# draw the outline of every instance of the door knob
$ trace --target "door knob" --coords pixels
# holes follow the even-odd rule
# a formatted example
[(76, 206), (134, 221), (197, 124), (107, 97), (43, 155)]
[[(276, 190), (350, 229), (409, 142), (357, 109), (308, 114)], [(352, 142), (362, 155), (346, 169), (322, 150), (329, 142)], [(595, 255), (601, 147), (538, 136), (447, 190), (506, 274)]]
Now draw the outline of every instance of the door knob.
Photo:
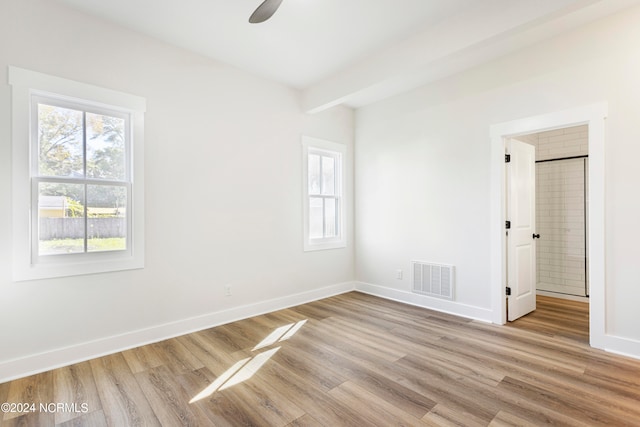
[(540, 234), (533, 234), (533, 236), (532, 236), (534, 239), (537, 238), (539, 239), (540, 238)]

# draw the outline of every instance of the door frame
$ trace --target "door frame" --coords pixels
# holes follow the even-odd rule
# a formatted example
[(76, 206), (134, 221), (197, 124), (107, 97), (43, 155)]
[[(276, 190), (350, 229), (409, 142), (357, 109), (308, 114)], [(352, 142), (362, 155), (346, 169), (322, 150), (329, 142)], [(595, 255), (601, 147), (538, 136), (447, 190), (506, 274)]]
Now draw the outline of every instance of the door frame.
[(506, 168), (504, 159), (506, 138), (522, 135), (586, 124), (589, 126), (588, 144), (589, 160), (589, 207), (588, 246), (590, 293), (589, 303), (590, 326), (590, 343), (592, 347), (604, 349), (605, 345), (605, 180), (605, 125), (608, 109), (608, 104), (603, 102), (496, 124), (490, 127), (492, 160), (491, 161), (491, 189), (490, 193), (491, 213), (490, 241), (491, 259), (491, 288), (492, 322), (498, 324), (506, 324), (506, 238), (504, 225), (506, 218)]

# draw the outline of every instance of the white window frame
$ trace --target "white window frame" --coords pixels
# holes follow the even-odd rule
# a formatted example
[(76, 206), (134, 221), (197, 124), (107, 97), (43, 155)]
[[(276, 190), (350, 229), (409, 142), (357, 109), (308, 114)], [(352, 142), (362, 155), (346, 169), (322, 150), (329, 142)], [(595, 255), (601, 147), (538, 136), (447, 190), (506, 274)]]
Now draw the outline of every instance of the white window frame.
[[(310, 251), (342, 248), (346, 247), (345, 204), (344, 200), (345, 190), (344, 170), (345, 170), (346, 147), (345, 145), (306, 136), (302, 137), (302, 156), (303, 174), (302, 178), (303, 198), (304, 249), (304, 251)], [(308, 170), (309, 156), (312, 154), (318, 154), (332, 157), (336, 160), (335, 167), (335, 177), (336, 195), (330, 197), (335, 199), (338, 207), (338, 211), (336, 216), (337, 222), (337, 236), (328, 238), (316, 238), (312, 239), (310, 236), (310, 217), (309, 206), (311, 197), (318, 197), (318, 195), (309, 195), (309, 189)]]
[[(13, 280), (18, 281), (71, 276), (143, 268), (144, 264), (144, 130), (144, 113), (146, 109), (146, 102), (144, 98), (58, 77), (10, 66), (9, 70), (9, 83), (12, 87), (12, 182)], [(127, 249), (123, 250), (59, 255), (37, 256), (37, 229), (32, 225), (37, 223), (38, 214), (37, 195), (34, 186), (38, 182), (36, 157), (32, 137), (37, 134), (37, 124), (33, 109), (38, 98), (50, 100), (60, 105), (79, 106), (83, 111), (116, 113), (128, 118), (128, 155), (126, 185), (129, 189), (129, 198), (127, 206)]]

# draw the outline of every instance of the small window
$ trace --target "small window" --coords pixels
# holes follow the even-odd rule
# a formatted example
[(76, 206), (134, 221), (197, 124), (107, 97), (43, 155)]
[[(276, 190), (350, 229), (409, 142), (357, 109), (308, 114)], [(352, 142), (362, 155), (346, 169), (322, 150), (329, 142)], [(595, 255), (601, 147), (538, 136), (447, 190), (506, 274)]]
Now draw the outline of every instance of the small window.
[(306, 251), (314, 250), (340, 248), (346, 246), (344, 226), (343, 179), (343, 165), (345, 150), (343, 145), (306, 137), (303, 137), (303, 148), (304, 214), (304, 229), (305, 241), (304, 247)]
[(134, 96), (16, 68), (10, 66), (10, 82), (13, 87), (13, 191), (14, 280), (25, 280), (141, 268), (143, 264), (143, 237), (142, 134), (144, 100)]

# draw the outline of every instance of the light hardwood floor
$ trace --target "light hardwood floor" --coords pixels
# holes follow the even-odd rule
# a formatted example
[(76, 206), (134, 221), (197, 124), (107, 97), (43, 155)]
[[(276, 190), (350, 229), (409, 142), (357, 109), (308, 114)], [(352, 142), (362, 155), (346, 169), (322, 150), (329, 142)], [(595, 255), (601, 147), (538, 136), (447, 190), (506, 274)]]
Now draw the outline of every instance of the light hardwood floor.
[(561, 337), (576, 340), (588, 344), (589, 342), (589, 307), (588, 303), (574, 301), (546, 296), (537, 295), (537, 303), (536, 310), (514, 322), (507, 324), (510, 326), (547, 335), (551, 337)]
[[(536, 315), (505, 326), (490, 325), (354, 292), (237, 322), (25, 378), (0, 385), (0, 402), (55, 402), (87, 404), (88, 413), (58, 413), (3, 414), (1, 426), (127, 426), (131, 425), (198, 426), (385, 426), (397, 425), (528, 426), (548, 424), (581, 426), (602, 425), (640, 425), (640, 362), (589, 348), (570, 313), (554, 301), (541, 301)], [(549, 315), (569, 326), (551, 328)]]

